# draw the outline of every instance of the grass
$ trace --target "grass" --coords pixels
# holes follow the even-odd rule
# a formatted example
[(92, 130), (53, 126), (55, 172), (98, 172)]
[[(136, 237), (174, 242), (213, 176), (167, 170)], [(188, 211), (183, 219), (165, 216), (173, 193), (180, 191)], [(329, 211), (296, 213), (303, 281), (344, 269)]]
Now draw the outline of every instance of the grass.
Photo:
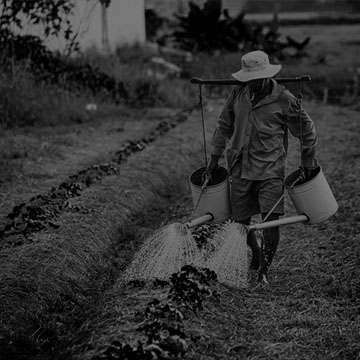
[[(70, 148), (76, 144), (76, 140), (72, 134), (62, 134), (58, 130), (58, 134), (49, 136), (47, 131), (27, 131), (23, 128), (20, 132), (19, 129), (4, 129), (0, 138), (0, 152), (2, 155), (0, 159), (0, 186), (7, 184), (15, 183), (21, 180), (24, 176), (28, 176), (31, 171), (31, 166), (41, 163), (45, 158), (53, 161), (64, 160), (64, 148)], [(36, 176), (35, 169), (35, 165), (33, 175)], [(50, 127), (51, 131), (53, 132), (53, 127)]]
[(106, 73), (124, 82), (129, 93), (128, 105), (136, 108), (150, 106), (160, 106), (180, 108), (188, 107), (192, 102), (193, 92), (189, 88), (186, 80), (171, 76), (169, 78), (159, 79), (149, 73), (150, 69), (153, 73), (155, 69), (151, 59), (159, 55), (143, 46), (137, 45), (132, 46), (125, 46), (117, 49), (115, 54), (104, 57), (95, 50), (92, 50), (85, 54), (85, 59), (91, 63), (97, 66)]
[[(63, 157), (63, 146), (71, 147), (71, 142), (75, 141), (73, 132), (81, 131), (78, 125), (86, 124), (97, 127), (102, 123), (104, 118), (117, 118), (124, 110), (122, 106), (109, 103), (86, 93), (71, 93), (58, 87), (37, 82), (27, 69), (27, 64), (15, 64), (10, 74), (0, 67), (0, 151), (2, 155), (0, 159), (0, 185), (18, 181), (26, 177), (28, 173), (26, 169), (29, 163), (40, 163), (45, 159), (57, 159)], [(195, 94), (192, 87), (188, 87), (188, 82), (181, 79), (166, 79), (159, 81), (145, 74), (149, 60), (149, 55), (144, 48), (135, 47), (119, 49), (116, 55), (105, 57), (95, 53), (87, 54), (87, 60), (91, 63), (96, 63), (101, 69), (126, 82), (130, 94), (129, 105), (134, 108), (141, 109), (145, 107), (157, 107), (186, 108), (194, 105)], [(93, 112), (86, 111), (86, 106), (89, 102), (97, 104), (97, 111)], [(64, 133), (58, 136), (41, 134), (41, 127), (49, 134), (56, 132)]]
[(55, 126), (58, 124), (77, 122), (83, 122), (87, 115), (85, 109), (87, 101), (86, 96), (80, 97), (76, 94), (62, 90), (57, 87), (36, 82), (34, 78), (28, 71), (25, 64), (21, 65), (14, 65), (11, 73), (6, 72), (0, 66), (0, 109), (1, 117), (0, 128), (12, 128), (20, 126), (39, 126), (48, 125)]
[[(119, 106), (104, 98), (99, 91), (99, 96), (94, 96), (86, 92), (70, 91), (63, 90), (60, 86), (51, 85), (36, 81), (33, 75), (29, 72), (26, 62), (13, 65), (11, 71), (6, 70), (0, 65), (0, 129), (38, 126), (53, 126), (87, 122), (94, 115), (85, 109), (88, 103), (95, 103), (104, 114)], [(116, 54), (107, 56), (100, 55), (94, 51), (85, 54), (83, 58), (79, 58), (79, 62), (92, 64), (125, 84), (129, 94), (127, 105), (135, 108), (152, 107), (162, 107), (185, 108), (193, 104), (193, 98), (194, 94), (189, 87), (187, 82), (182, 79), (172, 78), (160, 80), (148, 74), (148, 70), (152, 67), (151, 60), (152, 56), (145, 48), (138, 46), (119, 48)]]

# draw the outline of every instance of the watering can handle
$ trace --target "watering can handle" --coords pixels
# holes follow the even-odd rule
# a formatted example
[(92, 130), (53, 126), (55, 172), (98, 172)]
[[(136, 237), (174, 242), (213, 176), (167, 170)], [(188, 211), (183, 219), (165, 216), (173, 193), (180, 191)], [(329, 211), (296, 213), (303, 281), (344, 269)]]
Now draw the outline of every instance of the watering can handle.
[[(285, 196), (285, 193), (282, 194), (282, 195), (273, 206), (262, 221), (262, 223), (265, 223), (268, 218), (273, 212), (277, 206)], [(300, 166), (300, 176), (295, 179), (290, 185), (290, 188), (293, 188), (297, 182), (299, 180), (303, 178), (304, 171), (302, 166)]]
[(202, 196), (208, 184), (211, 179), (208, 175), (207, 177), (206, 175), (205, 180), (201, 188), (201, 190), (195, 205), (194, 207), (191, 215), (190, 218), (192, 218), (195, 213), (198, 206), (200, 202)]

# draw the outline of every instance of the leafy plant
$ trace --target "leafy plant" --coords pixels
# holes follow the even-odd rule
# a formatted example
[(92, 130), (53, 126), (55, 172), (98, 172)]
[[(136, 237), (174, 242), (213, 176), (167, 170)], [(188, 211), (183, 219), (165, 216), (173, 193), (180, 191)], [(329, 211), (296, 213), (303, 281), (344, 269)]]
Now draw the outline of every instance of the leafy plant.
[(242, 12), (232, 18), (226, 9), (222, 11), (220, 0), (207, 0), (202, 9), (195, 3), (191, 1), (189, 3), (190, 10), (187, 16), (177, 16), (179, 24), (172, 35), (177, 46), (187, 51), (208, 52), (213, 53), (217, 51), (228, 52), (236, 52), (240, 49), (247, 51), (258, 49), (262, 50), (280, 59), (286, 56), (284, 50), (288, 48), (294, 49), (292, 56), (300, 56), (304, 55), (303, 50), (310, 40), (310, 38), (305, 39), (302, 43), (288, 37), (286, 42), (280, 41), (279, 24), (277, 13), (275, 13), (271, 22), (267, 25), (246, 22), (245, 17), (246, 13)]
[[(145, 319), (136, 330), (146, 335), (146, 345), (139, 341), (136, 346), (132, 346), (116, 341), (112, 342), (109, 346), (104, 348), (93, 360), (128, 359), (146, 360), (157, 359), (178, 359), (183, 357), (187, 350), (188, 346), (187, 342), (189, 337), (183, 330), (184, 310), (191, 310), (195, 312), (203, 308), (203, 301), (209, 297), (219, 298), (215, 290), (211, 289), (211, 281), (216, 280), (216, 273), (206, 268), (198, 268), (191, 265), (184, 265), (180, 271), (171, 275), (170, 279), (170, 288), (168, 294), (168, 300), (162, 301), (155, 299), (149, 302), (144, 312)], [(153, 283), (156, 286), (162, 286), (169, 283), (155, 279)], [(129, 285), (141, 286), (142, 284), (138, 282), (133, 282)]]
[(145, 13), (145, 14), (146, 36), (148, 40), (153, 41), (156, 39), (157, 33), (165, 23), (166, 22), (165, 18), (161, 17), (157, 13), (154, 9), (147, 9), (146, 8)]
[[(75, 30), (69, 18), (75, 8), (76, 0), (0, 0), (0, 31), (6, 34), (12, 33), (13, 31), (17, 32), (24, 29), (24, 25), (28, 26), (31, 25), (36, 26), (41, 32), (40, 39), (43, 40), (50, 37), (56, 37), (63, 36), (67, 43), (67, 54), (79, 50), (79, 45), (77, 40), (78, 34)], [(109, 7), (111, 0), (99, 0), (100, 3), (106, 7)]]
[[(77, 60), (72, 60), (50, 51), (44, 44), (43, 40), (51, 36), (64, 36), (68, 46), (68, 54), (79, 49), (76, 39), (77, 35), (74, 31), (69, 17), (74, 9), (75, 1), (71, 0), (0, 0), (0, 47), (3, 60), (2, 66), (7, 70), (12, 70), (14, 62), (28, 62), (28, 68), (35, 76), (35, 80), (53, 84), (58, 84), (72, 92), (88, 90), (94, 95), (103, 95), (104, 99), (109, 97), (117, 103), (128, 98), (128, 94), (123, 83), (108, 75), (91, 65)], [(18, 34), (25, 24), (39, 27), (42, 31), (40, 36)], [(105, 6), (109, 6), (111, 0), (101, 0)]]
[[(221, 10), (221, 6), (206, 6), (214, 2), (206, 2), (203, 9), (202, 9), (195, 3), (191, 1), (189, 3), (190, 10), (187, 16), (177, 16), (179, 23), (178, 29), (174, 31), (173, 36), (178, 46), (187, 51), (207, 51), (211, 52), (215, 49), (219, 49), (236, 50), (236, 40), (231, 35), (231, 30), (228, 23), (224, 20), (220, 20)], [(215, 5), (219, 4), (217, 1)]]
[(203, 309), (203, 301), (208, 296), (217, 298), (217, 293), (209, 288), (209, 281), (217, 279), (216, 273), (208, 269), (199, 269), (190, 265), (187, 265), (182, 267), (181, 271), (170, 276), (171, 286), (169, 293), (169, 298), (182, 306), (186, 309), (189, 309), (195, 312)]
[(69, 51), (78, 46), (74, 41), (76, 37), (73, 27), (68, 17), (72, 12), (76, 3), (71, 0), (12, 0), (1, 0), (0, 29), (2, 36), (11, 34), (14, 31), (23, 30), (24, 26), (32, 25), (42, 29), (42, 35), (43, 39), (52, 36), (56, 37), (63, 35), (69, 46)]
[(65, 58), (50, 51), (38, 37), (29, 35), (25, 36), (15, 35), (5, 30), (0, 33), (0, 46), (3, 59), (3, 67), (11, 71), (13, 66), (14, 62), (27, 62), (29, 71), (35, 75), (35, 80), (42, 82), (53, 84), (57, 84), (70, 91), (76, 92), (88, 90), (93, 94), (98, 96), (101, 95), (105, 98), (110, 96), (113, 101), (118, 102), (128, 98), (128, 93), (123, 83), (117, 80), (112, 76), (108, 75), (95, 66), (83, 62), (78, 59), (74, 60)]

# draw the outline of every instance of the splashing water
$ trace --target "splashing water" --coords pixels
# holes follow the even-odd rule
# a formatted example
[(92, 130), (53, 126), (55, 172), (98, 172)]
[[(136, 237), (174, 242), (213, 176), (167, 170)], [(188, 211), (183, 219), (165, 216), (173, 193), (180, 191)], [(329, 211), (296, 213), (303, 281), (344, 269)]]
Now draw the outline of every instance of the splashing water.
[(173, 272), (179, 272), (182, 266), (190, 264), (197, 266), (201, 266), (200, 253), (189, 229), (185, 224), (175, 223), (166, 226), (156, 232), (146, 240), (140, 249), (136, 254), (131, 264), (125, 271), (122, 277), (123, 282), (140, 279), (147, 280), (154, 278), (167, 280)]
[(248, 260), (247, 249), (247, 232), (245, 227), (239, 223), (231, 222), (219, 230), (214, 236), (216, 244), (221, 244), (218, 248), (208, 260), (206, 264), (207, 267), (216, 272), (219, 281), (235, 287), (242, 288), (246, 287), (247, 283)]
[(186, 225), (179, 223), (170, 224), (162, 228), (147, 238), (140, 249), (136, 254), (131, 264), (125, 271), (121, 278), (123, 284), (132, 280), (142, 280), (159, 279), (168, 280), (172, 273), (178, 272), (183, 265), (192, 265), (202, 267), (206, 267), (216, 272), (219, 281), (238, 288), (243, 288), (247, 286), (248, 257), (246, 240), (247, 236), (246, 228), (241, 224), (234, 222), (227, 222), (217, 227), (214, 232), (208, 235), (205, 243), (200, 250), (190, 230)]
[(224, 229), (228, 226), (229, 222), (227, 221), (219, 224), (208, 224), (202, 225), (197, 228), (193, 231), (193, 235), (198, 246), (200, 246), (200, 251), (201, 261), (204, 267), (209, 259), (214, 256), (214, 255), (219, 249), (223, 245), (224, 239), (221, 235), (224, 231)]

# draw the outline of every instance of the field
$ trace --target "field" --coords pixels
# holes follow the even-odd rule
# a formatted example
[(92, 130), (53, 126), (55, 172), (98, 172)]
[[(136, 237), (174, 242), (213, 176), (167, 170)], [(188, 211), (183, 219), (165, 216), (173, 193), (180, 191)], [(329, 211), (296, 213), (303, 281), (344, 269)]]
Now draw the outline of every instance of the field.
[[(340, 86), (344, 78), (351, 86), (360, 66), (356, 54), (359, 52), (358, 26), (283, 28), (282, 33), (300, 37), (311, 35), (310, 57), (290, 61), (284, 67), (284, 75), (309, 74), (317, 80), (306, 85), (304, 106), (315, 121), (319, 136), (318, 158), (339, 206), (337, 214), (318, 225), (290, 225), (282, 228), (281, 243), (270, 272), (268, 287), (257, 287), (254, 273), (249, 272), (249, 285), (244, 289), (231, 288), (213, 279), (205, 282), (201, 274), (192, 290), (202, 301), (195, 307), (185, 295), (180, 306), (169, 294), (173, 291), (174, 283), (140, 283), (125, 286), (120, 276), (146, 237), (168, 224), (186, 221), (193, 207), (187, 179), (192, 170), (203, 165), (200, 113), (194, 91), (194, 104), (188, 108), (102, 107), (77, 123), (3, 130), (0, 137), (0, 359), (119, 359), (127, 348), (129, 359), (142, 359), (139, 341), (163, 359), (360, 359), (359, 134), (359, 108), (355, 87)], [(224, 101), (217, 93), (204, 90), (206, 134), (208, 142)], [(287, 173), (299, 167), (299, 143), (292, 139), (287, 163)], [(296, 214), (289, 198), (286, 199), (286, 216)], [(337, 86), (344, 92), (332, 97), (330, 89)], [(124, 344), (139, 348), (136, 356)], [(195, 284), (183, 278), (183, 284)]]

